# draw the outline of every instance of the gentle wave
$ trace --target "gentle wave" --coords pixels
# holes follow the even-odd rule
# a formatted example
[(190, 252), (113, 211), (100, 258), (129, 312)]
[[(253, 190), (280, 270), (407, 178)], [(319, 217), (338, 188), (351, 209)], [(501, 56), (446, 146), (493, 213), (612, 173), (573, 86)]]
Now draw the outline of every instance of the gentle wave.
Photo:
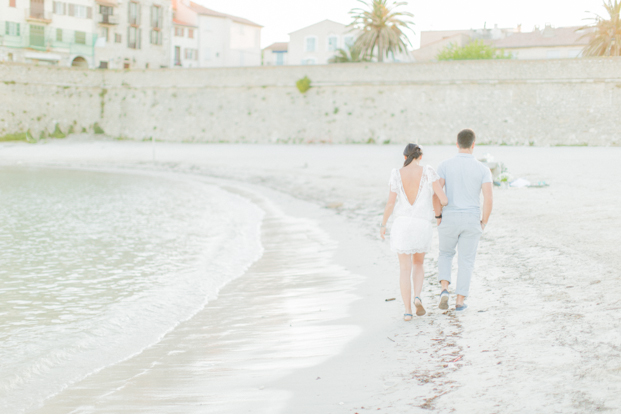
[(260, 229), (263, 211), (247, 200), (204, 183), (187, 180), (86, 172), (25, 169), (1, 169), (0, 174), (0, 368), (0, 405), (4, 412), (22, 412), (88, 375), (132, 356), (158, 341), (180, 322), (192, 316), (229, 281), (239, 276), (261, 256)]

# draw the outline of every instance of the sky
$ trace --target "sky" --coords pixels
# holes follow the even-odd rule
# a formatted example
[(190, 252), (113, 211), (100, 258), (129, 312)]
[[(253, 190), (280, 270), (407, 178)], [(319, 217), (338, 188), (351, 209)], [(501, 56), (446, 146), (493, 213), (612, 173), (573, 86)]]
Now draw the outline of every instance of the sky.
[[(547, 22), (556, 27), (567, 26), (579, 26), (589, 22), (582, 20), (591, 16), (587, 11), (603, 14), (602, 0), (431, 0), (408, 0), (408, 5), (401, 8), (414, 14), (413, 18), (415, 33), (409, 36), (414, 48), (418, 47), (420, 30), (440, 30), (482, 28), (485, 23), (489, 29), (496, 24), (500, 27), (512, 28), (522, 23), (522, 31), (530, 31), (536, 25), (543, 27)], [(348, 11), (361, 5), (357, 0), (192, 0), (214, 10), (246, 18), (263, 26), (261, 37), (261, 48), (266, 47), (275, 42), (285, 42), (289, 40), (288, 33), (327, 19), (347, 24), (351, 21)]]

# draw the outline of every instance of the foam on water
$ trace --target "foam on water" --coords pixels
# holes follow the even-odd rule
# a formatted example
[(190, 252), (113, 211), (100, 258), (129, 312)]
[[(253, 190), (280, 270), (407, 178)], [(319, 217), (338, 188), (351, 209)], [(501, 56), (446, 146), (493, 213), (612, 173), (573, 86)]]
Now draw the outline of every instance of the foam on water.
[(259, 234), (263, 211), (247, 200), (201, 182), (117, 174), (31, 169), (0, 169), (0, 407), (3, 412), (23, 412), (86, 376), (138, 353), (159, 340), (180, 322), (192, 316), (229, 281), (240, 275), (263, 254)]

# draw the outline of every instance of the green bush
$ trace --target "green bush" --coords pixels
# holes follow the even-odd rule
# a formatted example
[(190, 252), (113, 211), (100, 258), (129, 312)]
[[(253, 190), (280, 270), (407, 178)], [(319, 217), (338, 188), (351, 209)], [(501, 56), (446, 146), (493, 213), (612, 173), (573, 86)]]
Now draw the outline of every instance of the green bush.
[(511, 59), (513, 55), (509, 54), (505, 55), (504, 50), (496, 48), (483, 42), (482, 40), (476, 40), (462, 47), (455, 46), (454, 44), (450, 44), (441, 51), (437, 56), (437, 60), (441, 61), (458, 60), (496, 59)]
[(51, 134), (50, 135), (51, 138), (65, 138), (66, 136), (60, 129), (58, 123), (55, 126), (54, 132)]
[(94, 133), (97, 134), (104, 134), (104, 130), (100, 127), (98, 123), (96, 123), (93, 125)]
[(305, 77), (297, 81), (296, 84), (297, 87), (300, 92), (303, 93), (307, 92), (311, 87), (311, 81), (306, 75)]

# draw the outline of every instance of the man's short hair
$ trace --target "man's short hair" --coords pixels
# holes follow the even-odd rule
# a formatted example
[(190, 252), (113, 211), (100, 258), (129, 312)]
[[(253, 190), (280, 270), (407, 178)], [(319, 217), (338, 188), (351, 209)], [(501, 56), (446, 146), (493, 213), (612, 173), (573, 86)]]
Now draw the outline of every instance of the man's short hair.
[(471, 148), (476, 139), (474, 131), (470, 129), (464, 129), (458, 133), (458, 144), (460, 148), (465, 149)]

